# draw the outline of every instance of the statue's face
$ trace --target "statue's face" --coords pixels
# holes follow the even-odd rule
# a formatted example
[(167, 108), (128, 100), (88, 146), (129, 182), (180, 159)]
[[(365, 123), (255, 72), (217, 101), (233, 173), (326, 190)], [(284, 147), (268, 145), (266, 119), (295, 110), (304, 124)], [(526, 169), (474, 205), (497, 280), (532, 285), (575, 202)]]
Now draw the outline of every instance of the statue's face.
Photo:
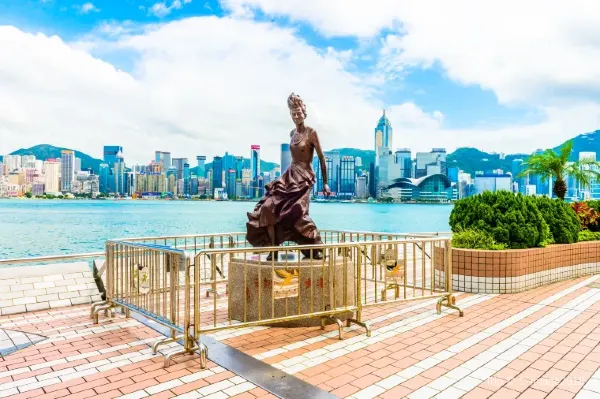
[(293, 121), (296, 125), (303, 123), (305, 116), (303, 112), (301, 107), (296, 107), (292, 109), (291, 108), (290, 113), (291, 117)]

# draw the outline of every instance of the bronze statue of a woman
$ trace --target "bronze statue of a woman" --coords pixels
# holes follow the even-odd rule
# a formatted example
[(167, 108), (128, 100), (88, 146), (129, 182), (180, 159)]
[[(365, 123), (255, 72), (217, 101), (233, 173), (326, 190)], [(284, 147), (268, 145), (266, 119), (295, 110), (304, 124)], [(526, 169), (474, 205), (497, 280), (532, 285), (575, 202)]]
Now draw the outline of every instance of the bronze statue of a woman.
[[(278, 246), (287, 240), (301, 245), (322, 244), (321, 238), (315, 224), (309, 216), (309, 204), (311, 192), (315, 181), (315, 174), (312, 168), (312, 162), (315, 150), (319, 159), (324, 183), (327, 181), (327, 170), (325, 160), (316, 131), (303, 123), (307, 115), (305, 104), (299, 96), (293, 93), (288, 98), (287, 102), (291, 117), (297, 127), (289, 133), (291, 138), (290, 147), (292, 161), (290, 165), (278, 179), (265, 186), (265, 194), (257, 204), (253, 212), (248, 213), (247, 231), (246, 240), (255, 247)], [(322, 251), (315, 250), (311, 255), (311, 251), (302, 251), (305, 257), (312, 256), (313, 259), (323, 259)], [(330, 190), (325, 183), (323, 189), (324, 196), (330, 196)]]

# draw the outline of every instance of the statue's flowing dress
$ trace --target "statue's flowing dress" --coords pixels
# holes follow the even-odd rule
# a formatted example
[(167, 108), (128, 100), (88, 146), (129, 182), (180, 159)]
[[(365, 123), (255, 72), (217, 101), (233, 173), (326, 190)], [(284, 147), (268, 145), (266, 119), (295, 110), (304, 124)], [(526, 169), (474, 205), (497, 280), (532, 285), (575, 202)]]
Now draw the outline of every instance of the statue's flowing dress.
[[(322, 241), (315, 224), (309, 216), (309, 203), (312, 188), (315, 182), (315, 174), (312, 168), (312, 162), (314, 150), (310, 137), (315, 133), (313, 129), (306, 127), (306, 131), (299, 140), (294, 133), (291, 139), (290, 148), (292, 163), (282, 174), (278, 179), (266, 185), (264, 195), (257, 204), (253, 212), (248, 213), (247, 232), (246, 239), (252, 246), (261, 247), (281, 244), (286, 241), (291, 241), (301, 245), (320, 244)], [(273, 226), (274, 238), (269, 235), (269, 226)]]

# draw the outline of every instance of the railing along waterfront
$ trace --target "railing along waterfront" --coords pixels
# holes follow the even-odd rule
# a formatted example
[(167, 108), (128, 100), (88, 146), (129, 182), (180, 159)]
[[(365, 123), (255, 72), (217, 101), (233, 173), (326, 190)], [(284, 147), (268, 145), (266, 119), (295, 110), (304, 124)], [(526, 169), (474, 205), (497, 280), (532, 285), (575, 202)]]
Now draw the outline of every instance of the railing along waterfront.
[[(92, 306), (95, 323), (100, 312), (118, 307), (137, 312), (168, 327), (171, 332), (170, 337), (154, 342), (154, 354), (162, 343), (183, 340), (183, 350), (166, 355), (165, 366), (175, 356), (200, 350), (201, 362), (205, 366), (207, 349), (200, 340), (201, 335), (221, 330), (266, 325), (295, 325), (315, 322), (323, 327), (328, 320), (338, 324), (339, 338), (343, 338), (343, 320), (364, 327), (370, 336), (370, 326), (364, 321), (363, 310), (373, 307), (429, 298), (439, 298), (437, 305), (438, 313), (445, 306), (457, 309), (452, 291), (451, 241), (449, 237), (416, 234), (365, 233), (357, 232), (320, 232), (326, 244), (307, 246), (291, 245), (267, 248), (254, 248), (235, 238), (239, 233), (213, 236), (228, 238), (227, 245), (216, 244), (220, 240), (208, 238), (208, 246), (182, 244), (180, 236), (177, 247), (155, 244), (153, 238), (108, 241), (106, 248), (106, 302)], [(445, 254), (444, 259), (437, 259), (440, 253)]]

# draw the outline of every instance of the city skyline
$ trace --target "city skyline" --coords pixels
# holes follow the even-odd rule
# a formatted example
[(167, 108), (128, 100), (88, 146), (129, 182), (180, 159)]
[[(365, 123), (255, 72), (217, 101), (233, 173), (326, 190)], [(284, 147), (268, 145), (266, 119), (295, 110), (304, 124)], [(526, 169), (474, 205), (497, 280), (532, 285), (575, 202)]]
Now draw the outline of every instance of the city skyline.
[[(136, 162), (145, 162), (148, 154), (171, 142), (171, 151), (189, 159), (196, 155), (187, 151), (200, 146), (204, 154), (240, 153), (251, 144), (260, 143), (263, 159), (278, 160), (279, 147), (293, 127), (284, 101), (292, 90), (305, 98), (308, 109), (308, 123), (319, 131), (324, 148), (348, 147), (371, 148), (372, 122), (384, 109), (394, 127), (394, 145), (425, 151), (431, 142), (450, 151), (466, 144), (490, 152), (531, 152), (540, 147), (552, 147), (578, 132), (593, 131), (600, 126), (600, 90), (595, 77), (600, 61), (595, 54), (598, 7), (575, 7), (561, 3), (548, 8), (539, 0), (528, 2), (488, 2), (398, 1), (380, 0), (366, 11), (357, 1), (326, 6), (315, 0), (306, 0), (306, 7), (293, 7), (291, 3), (262, 0), (184, 1), (131, 1), (123, 4), (102, 0), (83, 4), (64, 0), (24, 2), (9, 0), (0, 4), (0, 41), (9, 62), (0, 66), (0, 74), (6, 76), (5, 97), (10, 106), (0, 107), (0, 140), (3, 152), (52, 140), (53, 144), (93, 153), (105, 143), (120, 142)], [(514, 15), (542, 15), (533, 21)], [(510, 30), (503, 24), (510, 19)]]

